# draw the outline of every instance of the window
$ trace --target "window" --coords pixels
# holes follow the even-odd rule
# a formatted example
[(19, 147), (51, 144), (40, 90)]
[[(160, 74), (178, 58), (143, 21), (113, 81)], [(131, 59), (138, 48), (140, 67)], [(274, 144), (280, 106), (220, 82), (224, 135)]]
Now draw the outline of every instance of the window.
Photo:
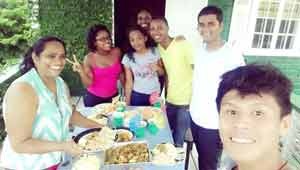
[(252, 16), (249, 18), (252, 19), (253, 17), (252, 24), (250, 20), (250, 26), (252, 30), (252, 34), (250, 34), (248, 46), (251, 52), (255, 51), (259, 54), (267, 52), (270, 56), (270, 52), (276, 54), (283, 55), (281, 54), (287, 55), (292, 53), (299, 56), (300, 48), (300, 0), (258, 0), (260, 1), (253, 0), (253, 8)]

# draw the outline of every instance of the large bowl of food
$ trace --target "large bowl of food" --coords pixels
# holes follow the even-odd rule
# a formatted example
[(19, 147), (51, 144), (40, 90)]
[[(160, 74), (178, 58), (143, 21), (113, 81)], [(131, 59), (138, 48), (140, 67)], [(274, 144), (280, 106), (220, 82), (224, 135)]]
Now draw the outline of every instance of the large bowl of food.
[(105, 164), (114, 166), (115, 165), (130, 164), (143, 163), (150, 162), (150, 154), (148, 144), (145, 142), (128, 142), (126, 143), (120, 143), (116, 145), (105, 151)]
[(116, 132), (113, 130), (107, 127), (103, 127), (102, 129), (100, 128), (95, 128), (84, 131), (77, 135), (74, 139), (75, 142), (87, 152), (95, 152), (105, 150), (113, 146), (116, 136)]

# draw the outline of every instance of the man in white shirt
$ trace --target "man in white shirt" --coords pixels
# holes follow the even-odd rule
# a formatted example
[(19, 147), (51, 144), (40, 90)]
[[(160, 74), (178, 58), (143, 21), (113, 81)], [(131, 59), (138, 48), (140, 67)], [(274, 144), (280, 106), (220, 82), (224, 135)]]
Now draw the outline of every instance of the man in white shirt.
[(244, 65), (244, 59), (240, 53), (234, 52), (233, 48), (221, 39), (221, 34), (223, 27), (223, 17), (222, 10), (215, 6), (207, 6), (201, 10), (198, 16), (198, 30), (203, 39), (204, 43), (199, 47), (196, 53), (195, 60), (193, 80), (193, 90), (190, 108), (192, 123), (191, 128), (198, 155), (199, 170), (216, 170), (220, 154), (221, 156), (222, 147), (219, 135), (218, 119), (219, 120), (217, 108), (215, 102), (218, 87), (220, 80), (220, 76), (224, 73), (239, 66)]

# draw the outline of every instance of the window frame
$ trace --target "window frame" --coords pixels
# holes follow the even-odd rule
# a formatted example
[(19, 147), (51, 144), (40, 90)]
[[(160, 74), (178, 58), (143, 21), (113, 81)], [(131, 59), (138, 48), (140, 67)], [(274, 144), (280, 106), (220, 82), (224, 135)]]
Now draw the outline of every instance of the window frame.
[[(271, 17), (258, 17), (259, 12), (258, 11), (260, 3), (260, 1), (252, 0), (252, 2), (249, 16), (248, 31), (246, 31), (250, 34), (246, 37), (246, 47), (244, 51), (245, 56), (246, 55), (265, 56), (285, 56), (300, 57), (300, 19), (295, 19), (298, 21), (296, 31), (295, 38), (293, 44), (293, 48), (291, 49), (275, 49), (276, 47), (276, 43), (279, 35), (283, 33), (279, 33), (280, 25), (283, 18), (284, 20), (283, 14), (286, 3), (286, 1), (279, 0), (279, 3), (278, 14), (276, 15), (274, 29), (273, 33), (271, 33), (272, 37), (270, 48), (253, 48), (252, 45), (254, 36), (256, 32), (255, 31), (256, 22), (258, 18), (262, 18), (267, 19)], [(262, 32), (262, 36), (263, 35), (267, 34), (264, 32)], [(294, 2), (299, 3), (297, 0), (294, 0)], [(291, 24), (288, 24), (288, 30), (289, 28)], [(289, 18), (288, 21), (291, 21), (291, 18)], [(285, 37), (286, 36), (288, 35), (284, 33)], [(295, 8), (295, 5), (292, 7)], [(264, 28), (267, 25), (265, 24)]]

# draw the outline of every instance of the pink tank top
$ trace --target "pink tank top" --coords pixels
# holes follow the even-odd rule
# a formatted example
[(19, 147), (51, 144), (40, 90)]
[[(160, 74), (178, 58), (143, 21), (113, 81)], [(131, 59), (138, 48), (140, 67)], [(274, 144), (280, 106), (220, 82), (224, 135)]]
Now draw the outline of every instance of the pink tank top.
[(116, 61), (116, 62), (109, 66), (105, 67), (101, 67), (93, 66), (91, 69), (93, 75), (93, 79), (92, 83), (87, 89), (89, 92), (99, 97), (110, 97), (117, 93), (118, 89), (117, 86), (117, 82), (119, 78), (120, 74), (122, 70), (121, 64), (119, 60)]

